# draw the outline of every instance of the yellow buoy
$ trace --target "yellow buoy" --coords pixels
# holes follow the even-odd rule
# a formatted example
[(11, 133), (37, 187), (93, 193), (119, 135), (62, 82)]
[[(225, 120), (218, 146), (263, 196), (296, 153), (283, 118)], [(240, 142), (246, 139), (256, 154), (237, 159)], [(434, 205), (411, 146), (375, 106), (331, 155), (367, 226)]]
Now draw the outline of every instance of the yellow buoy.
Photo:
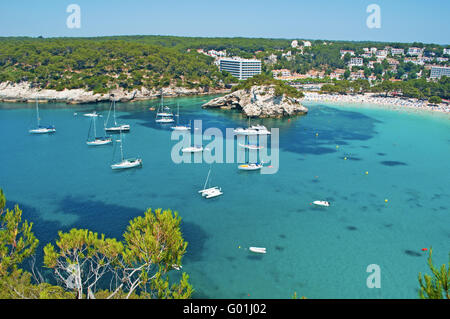
[(385, 199), (386, 204), (388, 201), (388, 199)]
[(336, 145), (336, 148), (339, 148), (339, 145)]
[(365, 174), (368, 175), (368, 171), (366, 171)]
[(316, 133), (316, 136), (318, 136), (318, 133)]
[(344, 160), (347, 160), (347, 157), (344, 157)]

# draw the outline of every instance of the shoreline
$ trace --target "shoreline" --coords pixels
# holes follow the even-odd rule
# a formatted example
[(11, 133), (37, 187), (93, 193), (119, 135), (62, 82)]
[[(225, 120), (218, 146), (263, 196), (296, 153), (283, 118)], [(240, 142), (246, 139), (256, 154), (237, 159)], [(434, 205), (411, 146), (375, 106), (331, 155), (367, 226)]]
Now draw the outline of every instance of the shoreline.
[[(57, 91), (52, 89), (42, 89), (32, 88), (27, 82), (17, 84), (5, 83), (0, 83), (0, 103), (33, 103), (38, 99), (40, 103), (65, 103), (69, 105), (92, 104), (111, 101), (110, 95), (114, 94), (116, 102), (130, 102), (154, 100), (160, 97), (160, 90), (143, 88), (129, 92), (124, 90), (113, 90), (109, 93), (103, 94), (97, 93), (95, 94), (91, 91), (86, 91), (83, 89), (65, 89), (61, 91)], [(199, 88), (191, 89), (180, 87), (167, 87), (162, 89), (165, 98), (188, 96), (195, 96), (225, 94), (229, 93), (231, 89), (209, 89)]]
[(398, 107), (398, 109), (406, 108), (410, 110), (417, 110), (435, 112), (450, 114), (450, 105), (441, 104), (436, 106), (428, 106), (428, 101), (419, 101), (418, 99), (393, 97), (391, 96), (383, 97), (375, 93), (369, 93), (352, 95), (332, 94), (323, 94), (308, 92), (304, 92), (304, 97), (301, 102), (320, 102), (336, 104), (366, 104), (393, 107)]

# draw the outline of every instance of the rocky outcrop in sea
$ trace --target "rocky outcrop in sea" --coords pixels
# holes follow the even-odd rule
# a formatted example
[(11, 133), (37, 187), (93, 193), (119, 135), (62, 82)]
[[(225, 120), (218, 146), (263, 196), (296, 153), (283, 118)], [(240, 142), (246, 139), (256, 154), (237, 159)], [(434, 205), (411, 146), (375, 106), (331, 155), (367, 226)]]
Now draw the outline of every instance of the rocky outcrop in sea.
[(216, 98), (202, 105), (203, 108), (237, 109), (242, 111), (243, 114), (248, 117), (271, 118), (278, 118), (304, 114), (308, 112), (307, 108), (301, 104), (300, 99), (289, 97), (284, 94), (280, 96), (275, 95), (275, 88), (272, 86), (252, 86), (249, 90), (241, 89), (221, 97)]

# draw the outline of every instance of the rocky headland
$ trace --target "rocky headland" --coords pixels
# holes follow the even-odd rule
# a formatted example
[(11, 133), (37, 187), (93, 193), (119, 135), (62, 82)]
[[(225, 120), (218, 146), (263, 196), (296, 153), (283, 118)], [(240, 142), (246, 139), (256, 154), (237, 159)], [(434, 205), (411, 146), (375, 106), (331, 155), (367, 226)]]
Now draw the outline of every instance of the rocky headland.
[(263, 85), (259, 86), (253, 86), (249, 89), (241, 89), (221, 97), (215, 98), (201, 106), (205, 108), (238, 109), (247, 117), (272, 118), (279, 118), (305, 114), (309, 111), (307, 108), (301, 104), (301, 100), (297, 98), (289, 97), (285, 94), (281, 95), (276, 95), (275, 87), (271, 85)]

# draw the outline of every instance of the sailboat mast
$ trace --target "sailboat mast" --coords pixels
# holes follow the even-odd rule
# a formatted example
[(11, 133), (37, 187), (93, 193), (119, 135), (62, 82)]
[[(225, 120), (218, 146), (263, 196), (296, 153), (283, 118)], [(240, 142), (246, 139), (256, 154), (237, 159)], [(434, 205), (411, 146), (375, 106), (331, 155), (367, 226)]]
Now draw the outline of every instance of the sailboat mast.
[(207, 177), (207, 178), (205, 182), (205, 184), (203, 188), (204, 189), (206, 189), (206, 186), (210, 175), (211, 169), (210, 167)]
[(113, 100), (113, 111), (114, 123), (117, 127), (116, 116), (115, 101), (115, 97)]
[(94, 140), (95, 140), (97, 136), (96, 131), (96, 118), (94, 115), (93, 119), (94, 125)]
[(40, 119), (38, 105), (38, 100), (36, 97), (36, 106), (37, 122), (39, 128), (40, 125)]
[(123, 145), (123, 140), (122, 131), (120, 131), (120, 137), (121, 135), (120, 141), (121, 157), (122, 162), (124, 159), (123, 152), (123, 148), (122, 143)]

